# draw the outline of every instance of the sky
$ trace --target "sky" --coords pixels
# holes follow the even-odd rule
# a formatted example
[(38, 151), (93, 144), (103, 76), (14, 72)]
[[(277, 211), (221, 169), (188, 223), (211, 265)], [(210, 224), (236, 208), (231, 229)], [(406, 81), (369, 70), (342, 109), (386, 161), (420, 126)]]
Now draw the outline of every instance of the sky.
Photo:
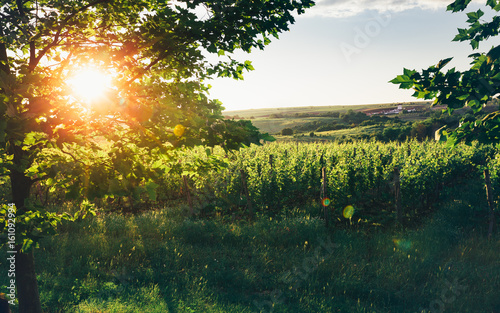
[[(493, 14), (484, 4), (486, 0), (471, 4), (465, 12), (453, 13), (446, 11), (446, 6), (453, 0), (318, 0), (315, 7), (298, 16), (288, 32), (282, 33), (279, 40), (275, 40), (262, 51), (256, 49), (249, 54), (239, 52), (233, 56), (240, 60), (251, 60), (255, 70), (245, 73), (243, 82), (228, 78), (218, 78), (208, 82), (212, 86), (210, 98), (219, 99), (227, 111), (262, 108), (338, 105), (369, 104), (417, 101), (410, 90), (401, 90), (389, 81), (402, 73), (404, 68), (420, 70), (436, 64), (443, 58), (454, 57), (449, 67), (466, 70), (471, 60), (466, 57), (474, 52), (467, 42), (452, 42), (458, 28), (466, 28), (466, 13), (480, 9), (488, 13), (482, 18), (488, 20)], [(479, 51), (486, 51), (494, 45), (500, 44), (497, 38), (480, 45)]]

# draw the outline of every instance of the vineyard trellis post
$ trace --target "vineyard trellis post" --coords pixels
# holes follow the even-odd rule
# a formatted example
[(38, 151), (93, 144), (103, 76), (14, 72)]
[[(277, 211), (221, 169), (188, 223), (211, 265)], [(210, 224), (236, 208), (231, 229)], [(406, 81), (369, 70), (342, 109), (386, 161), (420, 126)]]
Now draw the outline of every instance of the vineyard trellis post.
[(327, 198), (327, 184), (326, 167), (322, 167), (322, 182), (320, 198), (322, 199), (323, 209), (323, 211), (325, 222), (326, 227), (330, 226), (329, 225), (329, 221), (327, 205), (326, 206), (323, 202), (323, 199)]
[(396, 216), (397, 222), (401, 224), (402, 222), (403, 215), (401, 203), (401, 192), (400, 171), (398, 167), (394, 168), (394, 180), (395, 198), (395, 202)]
[(194, 215), (194, 211), (193, 204), (192, 200), (188, 183), (188, 177), (185, 175), (183, 175), (183, 180), (185, 192), (187, 199), (190, 211), (190, 215), (192, 216)]
[(242, 185), (243, 191), (245, 195), (247, 203), (247, 207), (251, 218), (255, 217), (254, 216), (254, 213), (247, 185), (246, 177), (246, 173), (244, 169), (242, 169), (240, 170)]
[(488, 238), (491, 238), (493, 231), (494, 226), (496, 221), (495, 222), (494, 204), (492, 190), (491, 183), (490, 174), (488, 169), (485, 169), (484, 172), (485, 183), (487, 199), (489, 207), (489, 221)]

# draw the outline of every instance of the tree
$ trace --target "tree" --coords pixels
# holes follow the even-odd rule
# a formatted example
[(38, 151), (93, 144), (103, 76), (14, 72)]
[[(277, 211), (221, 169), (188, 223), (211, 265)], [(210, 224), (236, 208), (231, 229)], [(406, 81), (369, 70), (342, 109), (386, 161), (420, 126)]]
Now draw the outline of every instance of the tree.
[[(33, 245), (40, 236), (54, 231), (55, 225), (63, 218), (72, 220), (75, 216), (52, 213), (30, 200), (31, 187), (36, 181), (65, 188), (67, 199), (92, 199), (106, 195), (124, 193), (154, 197), (155, 184), (152, 178), (168, 168), (172, 151), (181, 146), (212, 145), (224, 142), (217, 130), (222, 120), (220, 102), (207, 98), (208, 88), (203, 82), (216, 75), (241, 79), (243, 71), (253, 69), (249, 61), (239, 62), (230, 55), (236, 50), (250, 51), (255, 48), (262, 49), (294, 22), (293, 12), (300, 14), (313, 5), (312, 1), (266, 0), (244, 1), (228, 0), (210, 1), (188, 0), (166, 1), (147, 0), (127, 1), (106, 0), (38, 1), (4, 0), (0, 6), (0, 173), (10, 178), (13, 201), (17, 208), (16, 217), (18, 222), (15, 246), (19, 312), (41, 313), (32, 252)], [(86, 84), (75, 74), (89, 70), (106, 74), (110, 81), (92, 85), (95, 90), (104, 87), (100, 96), (90, 97), (88, 90), (76, 95), (73, 90)], [(246, 125), (239, 125), (239, 130), (255, 133)], [(208, 62), (209, 54), (218, 55), (217, 61)], [(230, 142), (241, 140), (241, 133)]]
[(294, 131), (293, 133), (293, 129), (289, 128), (285, 128), (281, 130), (281, 135), (285, 136), (289, 136), (293, 135)]
[[(472, 60), (470, 69), (460, 72), (454, 68), (444, 71), (444, 67), (451, 62), (452, 58), (443, 59), (437, 64), (419, 72), (405, 68), (404, 73), (391, 80), (392, 83), (399, 84), (402, 89), (414, 89), (414, 97), (428, 100), (434, 98), (434, 105), (446, 105), (450, 115), (455, 109), (470, 107), (477, 116), (485, 105), (496, 98), (500, 90), (500, 46), (495, 46), (486, 53), (474, 53), (469, 56)], [(443, 132), (449, 144), (453, 145), (460, 141), (468, 142), (475, 140), (485, 143), (499, 143), (500, 133), (500, 111), (497, 110), (476, 121), (469, 119), (463, 120), (459, 127), (450, 132)], [(469, 27), (464, 29), (458, 29), (458, 33), (452, 41), (469, 41), (473, 50), (478, 49), (481, 42), (493, 36), (498, 36), (500, 29), (500, 16), (494, 16), (491, 21), (487, 22), (481, 19), (484, 13), (481, 9), (475, 12), (467, 13)], [(464, 11), (472, 0), (457, 0), (448, 6), (447, 10), (454, 12)], [(486, 0), (486, 6), (495, 11), (500, 11), (500, 0)]]

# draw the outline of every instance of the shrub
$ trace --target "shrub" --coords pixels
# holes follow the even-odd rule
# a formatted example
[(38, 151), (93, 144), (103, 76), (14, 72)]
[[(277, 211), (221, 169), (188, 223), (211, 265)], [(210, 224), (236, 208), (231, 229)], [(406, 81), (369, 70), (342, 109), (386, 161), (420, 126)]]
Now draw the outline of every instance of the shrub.
[(284, 128), (283, 130), (282, 128), (281, 135), (286, 136), (294, 135), (293, 134), (293, 129), (289, 128)]

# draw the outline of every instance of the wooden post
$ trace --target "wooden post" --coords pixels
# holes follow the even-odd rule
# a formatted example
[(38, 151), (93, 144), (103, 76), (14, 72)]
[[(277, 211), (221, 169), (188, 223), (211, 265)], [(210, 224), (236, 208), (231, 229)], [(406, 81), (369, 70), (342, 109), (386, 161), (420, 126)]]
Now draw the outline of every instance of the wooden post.
[(271, 153), (269, 156), (269, 162), (271, 170), (273, 169), (273, 156)]
[(192, 217), (194, 214), (194, 212), (192, 200), (190, 193), (190, 190), (188, 184), (187, 176), (185, 174), (183, 177), (184, 186), (188, 203), (190, 209), (190, 213)]
[(323, 199), (327, 198), (327, 184), (326, 167), (323, 167), (322, 170), (322, 181), (321, 192), (320, 196), (322, 201), (324, 218), (325, 220), (325, 226), (327, 227), (329, 226), (329, 222), (328, 211), (327, 206), (323, 204)]
[(395, 200), (396, 216), (398, 223), (402, 223), (403, 214), (401, 205), (400, 180), (400, 172), (397, 166), (394, 170), (394, 178), (395, 196)]
[(496, 221), (495, 222), (494, 204), (491, 185), (490, 174), (488, 169), (485, 169), (484, 172), (487, 199), (490, 211), (489, 217), (489, 221), (488, 238), (491, 238), (493, 231), (494, 226)]
[(249, 213), (252, 219), (254, 217), (254, 213), (249, 193), (247, 186), (246, 175), (245, 171), (242, 169), (240, 170), (242, 185), (243, 191), (246, 197), (247, 201), (247, 207), (249, 211)]

